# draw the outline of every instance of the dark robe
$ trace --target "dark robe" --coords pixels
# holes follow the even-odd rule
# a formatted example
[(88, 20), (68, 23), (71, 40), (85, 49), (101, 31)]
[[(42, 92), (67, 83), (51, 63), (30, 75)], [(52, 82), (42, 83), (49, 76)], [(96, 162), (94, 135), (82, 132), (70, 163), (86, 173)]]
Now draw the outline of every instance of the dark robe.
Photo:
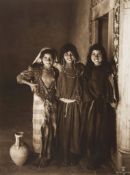
[[(57, 142), (58, 154), (60, 158), (60, 160), (65, 161), (70, 161), (70, 157), (71, 153), (74, 155), (79, 155), (80, 153), (80, 140), (81, 120), (81, 103), (82, 93), (81, 82), (81, 77), (83, 73), (83, 65), (81, 64), (76, 64), (74, 68), (75, 69), (68, 69), (64, 68), (63, 72), (60, 73), (58, 78), (57, 89), (57, 93), (59, 100), (58, 105), (58, 109), (57, 128)], [(68, 104), (62, 101), (60, 101), (60, 98), (75, 100), (76, 101)]]
[(91, 73), (90, 73), (89, 77), (85, 78), (84, 81), (84, 102), (82, 110), (83, 114), (81, 139), (82, 153), (87, 159), (87, 162), (88, 166), (96, 168), (106, 161), (110, 160), (111, 156), (111, 151), (115, 149), (116, 144), (115, 127), (116, 129), (115, 122), (115, 112), (114, 108), (112, 108), (111, 104), (114, 100), (113, 95), (113, 90), (108, 77), (109, 77), (109, 71), (107, 67), (99, 66), (94, 66)]

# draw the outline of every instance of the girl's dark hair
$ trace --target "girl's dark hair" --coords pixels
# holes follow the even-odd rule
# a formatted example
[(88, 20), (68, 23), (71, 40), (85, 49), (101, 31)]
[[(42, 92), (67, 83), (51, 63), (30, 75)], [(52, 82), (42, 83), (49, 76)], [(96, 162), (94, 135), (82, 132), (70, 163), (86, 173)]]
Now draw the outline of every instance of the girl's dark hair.
[(91, 57), (93, 50), (100, 50), (102, 54), (102, 60), (103, 58), (102, 63), (101, 65), (108, 70), (109, 65), (107, 59), (107, 55), (105, 49), (101, 44), (97, 43), (93, 45), (89, 48), (89, 50), (87, 58), (87, 63), (85, 69), (85, 76), (88, 77), (89, 77), (94, 66), (94, 64), (91, 59)]
[(62, 65), (64, 61), (64, 55), (66, 52), (71, 51), (73, 54), (76, 60), (74, 61), (77, 62), (79, 61), (79, 55), (76, 47), (71, 43), (68, 43), (64, 45), (61, 49), (60, 54), (60, 60), (59, 61)]
[(45, 54), (47, 53), (52, 55), (53, 60), (55, 60), (57, 56), (57, 53), (55, 49), (51, 48), (48, 48), (42, 51), (41, 52), (40, 57), (41, 59), (44, 55)]

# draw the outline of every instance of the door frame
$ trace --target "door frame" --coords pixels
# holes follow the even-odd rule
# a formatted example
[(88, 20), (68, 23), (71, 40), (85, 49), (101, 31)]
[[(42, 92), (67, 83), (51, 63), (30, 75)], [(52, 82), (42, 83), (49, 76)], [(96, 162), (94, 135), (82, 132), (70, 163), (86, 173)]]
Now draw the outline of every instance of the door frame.
[(103, 1), (102, 1), (92, 8), (92, 44), (98, 42), (98, 33), (99, 23), (99, 19), (105, 15), (108, 14), (108, 37), (107, 35), (108, 40), (107, 47), (108, 45), (107, 51), (107, 55), (110, 61), (113, 57), (113, 21), (114, 9), (114, 5), (115, 5), (113, 0), (107, 1), (109, 0), (105, 0)]

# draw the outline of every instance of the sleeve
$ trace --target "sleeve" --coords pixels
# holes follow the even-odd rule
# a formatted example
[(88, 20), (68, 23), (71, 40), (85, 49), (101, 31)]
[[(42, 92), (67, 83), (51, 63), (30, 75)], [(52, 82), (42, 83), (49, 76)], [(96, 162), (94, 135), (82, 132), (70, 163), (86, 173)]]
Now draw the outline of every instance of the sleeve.
[(81, 75), (83, 75), (85, 69), (85, 65), (81, 63), (80, 62), (81, 66)]
[(62, 72), (60, 72), (58, 77), (57, 80), (56, 93), (57, 98), (60, 98), (61, 94), (61, 89), (62, 75), (61, 76)]
[(111, 84), (108, 86), (112, 88), (108, 88), (112, 90), (109, 90), (109, 94), (112, 94), (108, 96), (112, 97), (111, 98), (112, 103), (113, 102), (117, 102), (118, 104), (119, 99), (119, 95), (117, 81), (116, 77), (112, 74), (110, 74), (109, 77), (109, 83)]
[(90, 91), (89, 85), (88, 81), (84, 75), (83, 77), (83, 83), (82, 81), (83, 87), (83, 100), (87, 102), (87, 101), (91, 101), (94, 100), (94, 97), (93, 97), (91, 92)]
[(59, 70), (57, 68), (53, 67), (54, 69), (55, 77), (56, 83), (59, 75)]
[(80, 76), (82, 76), (84, 72), (85, 67), (84, 64), (80, 63), (78, 63), (77, 62), (76, 67), (78, 71)]
[(107, 86), (108, 87), (107, 90), (107, 96), (108, 102), (112, 103), (115, 102), (113, 103), (118, 103), (119, 99), (118, 85), (117, 80), (117, 76), (116, 72), (115, 68), (116, 70), (114, 63), (109, 63), (107, 66), (106, 76), (108, 77)]
[(25, 70), (18, 75), (17, 78), (17, 82), (21, 84), (22, 84), (22, 82), (23, 80), (28, 82), (32, 82), (34, 79), (34, 72), (31, 66), (29, 66), (27, 70)]

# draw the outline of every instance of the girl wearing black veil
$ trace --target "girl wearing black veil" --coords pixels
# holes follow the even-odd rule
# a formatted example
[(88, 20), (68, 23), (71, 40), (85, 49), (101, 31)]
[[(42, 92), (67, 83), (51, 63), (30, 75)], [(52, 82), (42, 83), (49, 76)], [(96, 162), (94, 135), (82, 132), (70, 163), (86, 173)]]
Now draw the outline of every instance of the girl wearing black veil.
[(109, 78), (111, 75), (111, 69), (110, 65), (107, 61), (107, 58), (106, 53), (104, 47), (98, 44), (95, 44), (90, 47), (88, 55), (88, 58), (85, 70), (84, 77), (84, 100), (83, 111), (82, 109), (83, 114), (81, 140), (81, 144), (83, 152), (82, 153), (87, 162), (87, 167), (90, 168), (94, 169), (99, 167), (103, 164), (110, 160), (111, 160), (111, 156), (112, 150), (114, 151), (116, 147), (115, 124), (115, 112), (114, 107), (115, 103), (115, 99), (113, 91), (113, 88), (109, 80)]

